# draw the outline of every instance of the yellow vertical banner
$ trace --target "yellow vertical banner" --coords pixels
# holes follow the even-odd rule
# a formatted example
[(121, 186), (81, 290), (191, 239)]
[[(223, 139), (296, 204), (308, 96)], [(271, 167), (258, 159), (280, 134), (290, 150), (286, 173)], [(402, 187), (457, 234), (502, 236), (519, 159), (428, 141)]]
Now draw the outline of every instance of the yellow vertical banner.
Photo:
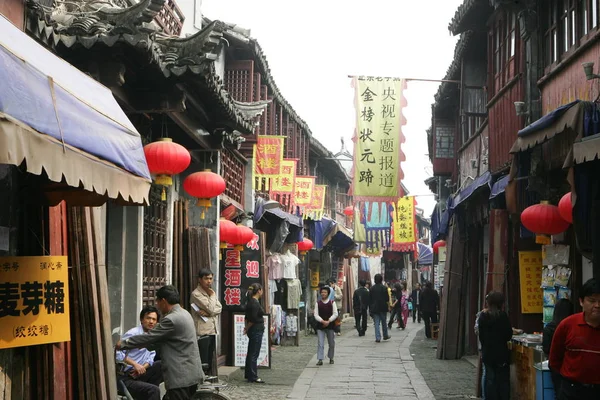
[(311, 203), (314, 188), (315, 184), (315, 176), (296, 176), (295, 183), (296, 188), (295, 189), (294, 205), (306, 209)]
[(297, 164), (297, 160), (291, 159), (283, 159), (281, 163), (281, 172), (277, 177), (272, 178), (272, 182), (270, 190), (270, 194), (293, 194), (295, 186), (295, 180)]
[(327, 185), (315, 185), (312, 196), (310, 205), (306, 207), (304, 214), (304, 218), (310, 218), (314, 220), (321, 220), (323, 216), (324, 210), (324, 204)]
[(542, 278), (542, 258), (543, 260), (542, 251), (521, 251), (519, 254), (519, 268), (520, 288), (521, 312), (525, 314), (542, 313), (543, 309), (543, 289), (541, 288)]
[(393, 216), (393, 242), (399, 244), (415, 243), (417, 241), (415, 225), (415, 201), (414, 196), (406, 196), (399, 199), (393, 205), (394, 209)]
[(403, 178), (403, 174), (400, 164), (405, 158), (401, 148), (404, 138), (401, 128), (404, 122), (402, 114), (402, 108), (404, 104), (403, 90), (405, 86), (405, 80), (396, 78), (355, 77), (354, 80), (357, 129), (354, 139), (353, 194), (355, 201), (392, 202), (403, 195), (400, 182)]
[(45, 256), (41, 257), (0, 257), (0, 349), (70, 341), (68, 260), (66, 256)]
[(253, 147), (253, 157), (252, 161), (253, 169), (253, 183), (255, 189), (260, 189), (262, 178), (266, 179), (266, 186), (269, 186), (270, 179), (279, 175), (281, 171), (281, 163), (283, 159), (284, 142), (285, 136), (258, 135), (257, 142)]

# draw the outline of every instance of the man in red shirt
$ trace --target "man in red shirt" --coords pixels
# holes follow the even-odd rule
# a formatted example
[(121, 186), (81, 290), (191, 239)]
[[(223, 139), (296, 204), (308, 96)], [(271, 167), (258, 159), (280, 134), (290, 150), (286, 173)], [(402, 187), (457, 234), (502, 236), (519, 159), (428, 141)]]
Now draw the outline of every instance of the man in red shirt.
[(600, 281), (596, 279), (590, 279), (583, 285), (580, 296), (580, 303), (583, 309), (582, 313), (575, 314), (563, 320), (557, 328), (553, 337), (550, 351), (549, 364), (551, 370), (559, 372), (563, 380), (557, 398), (561, 400), (575, 400), (600, 399), (600, 375), (597, 370), (600, 365)]

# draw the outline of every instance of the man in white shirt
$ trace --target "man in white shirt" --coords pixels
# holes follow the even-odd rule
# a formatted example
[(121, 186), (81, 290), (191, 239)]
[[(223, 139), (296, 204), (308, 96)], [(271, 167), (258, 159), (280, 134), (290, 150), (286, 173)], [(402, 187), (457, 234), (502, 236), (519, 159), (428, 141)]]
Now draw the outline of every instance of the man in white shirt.
[[(159, 385), (163, 382), (160, 361), (154, 361), (156, 353), (145, 348), (140, 348), (127, 351), (118, 351), (116, 357), (116, 362), (122, 362), (126, 364), (122, 374), (118, 376), (118, 379), (123, 381), (127, 389), (135, 400), (160, 400), (160, 394)], [(129, 330), (122, 338), (122, 341), (132, 336), (144, 334), (148, 333), (158, 323), (158, 311), (156, 307), (148, 306), (143, 308), (140, 314), (140, 325)]]

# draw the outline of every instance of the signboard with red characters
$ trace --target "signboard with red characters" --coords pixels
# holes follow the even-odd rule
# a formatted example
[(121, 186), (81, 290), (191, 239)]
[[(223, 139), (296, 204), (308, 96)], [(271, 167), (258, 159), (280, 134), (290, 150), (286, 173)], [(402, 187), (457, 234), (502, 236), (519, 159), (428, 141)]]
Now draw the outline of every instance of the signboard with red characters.
[(253, 283), (262, 283), (261, 270), (261, 262), (262, 258), (261, 247), (259, 240), (261, 231), (254, 230), (254, 239), (247, 244), (242, 251), (240, 251), (230, 248), (222, 250), (220, 270), (222, 271), (222, 298), (221, 302), (224, 308), (234, 311), (242, 311), (245, 304), (245, 296), (249, 286)]

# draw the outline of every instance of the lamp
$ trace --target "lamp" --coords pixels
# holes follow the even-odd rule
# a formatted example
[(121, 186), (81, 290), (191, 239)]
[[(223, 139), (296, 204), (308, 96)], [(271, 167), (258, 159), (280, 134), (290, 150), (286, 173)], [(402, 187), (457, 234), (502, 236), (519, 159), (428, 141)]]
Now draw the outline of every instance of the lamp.
[(600, 75), (594, 74), (593, 72), (594, 62), (586, 62), (582, 64), (587, 81), (588, 80), (596, 79), (600, 78)]
[(524, 116), (529, 115), (529, 113), (526, 109), (525, 103), (521, 101), (516, 101), (518, 102), (514, 102), (516, 113), (517, 116)]

